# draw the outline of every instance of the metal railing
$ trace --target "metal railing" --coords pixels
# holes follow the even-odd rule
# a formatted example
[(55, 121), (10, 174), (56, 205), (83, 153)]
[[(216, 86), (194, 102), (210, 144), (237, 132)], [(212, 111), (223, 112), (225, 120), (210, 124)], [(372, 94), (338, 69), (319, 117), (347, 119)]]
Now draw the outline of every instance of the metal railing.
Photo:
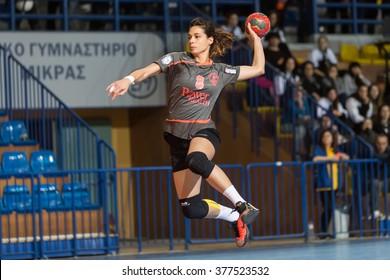
[(0, 105), (7, 114), (10, 120), (23, 120), (27, 130), (29, 138), (38, 141), (38, 149), (53, 150), (57, 158), (58, 164), (61, 169), (66, 170), (94, 169), (99, 168), (114, 168), (116, 167), (114, 150), (92, 130), (93, 129), (72, 110), (57, 97), (24, 66), (15, 58), (0, 46), (0, 54), (1, 60), (0, 71), (1, 77), (0, 88), (1, 92)]
[[(117, 198), (116, 184), (110, 179), (116, 170), (85, 170), (79, 171), (56, 172), (55, 177), (50, 173), (31, 173), (23, 174), (25, 178), (17, 178), (21, 174), (8, 174), (10, 178), (3, 180), (1, 186), (1, 201), (5, 207), (0, 210), (0, 217), (2, 221), (0, 231), (1, 259), (31, 258), (36, 259), (42, 258), (116, 253), (119, 249)], [(7, 192), (6, 189), (14, 186), (25, 188), (24, 192)], [(83, 195), (74, 185), (82, 186)], [(3, 211), (8, 208), (12, 210), (10, 214)]]
[[(19, 13), (15, 9), (15, 2), (13, 1), (3, 7), (3, 13), (0, 13), (0, 20), (6, 20), (9, 24), (9, 30), (17, 30), (16, 24), (18, 20), (24, 19), (47, 20), (61, 20), (61, 30), (70, 31), (72, 21), (103, 21), (111, 25), (110, 30), (115, 31), (123, 30), (125, 23), (152, 23), (156, 24), (159, 30), (165, 33), (179, 29), (183, 31), (185, 27), (182, 24), (187, 23), (197, 15), (207, 16), (215, 22), (223, 22), (225, 17), (218, 14), (218, 9), (222, 5), (233, 4), (245, 5), (251, 7), (253, 11), (259, 10), (259, 1), (251, 0), (183, 0), (159, 0), (155, 1), (135, 0), (95, 0), (87, 1), (94, 5), (105, 5), (103, 9), (92, 11), (89, 13), (82, 12), (71, 8), (80, 1), (74, 0), (48, 0), (52, 3), (57, 3), (60, 12), (55, 14)], [(200, 9), (207, 6), (207, 11)]]
[[(367, 19), (362, 15), (363, 11), (371, 10), (375, 9), (390, 12), (390, 4), (385, 1), (381, 4), (367, 3), (363, 3), (357, 0), (352, 0), (347, 3), (332, 3), (325, 1), (325, 3), (317, 1), (313, 1), (313, 18), (314, 32), (319, 34), (319, 27), (322, 25), (330, 26), (331, 25), (348, 25), (352, 27), (350, 32), (354, 34), (362, 33), (359, 29), (361, 25), (365, 24), (368, 25), (375, 25), (384, 23), (383, 19), (379, 20), (375, 19)], [(330, 18), (325, 18), (319, 17), (319, 10), (324, 8), (330, 10), (334, 9), (335, 10), (345, 9), (349, 15), (349, 17), (345, 18), (340, 17), (340, 19)]]
[[(132, 249), (136, 252), (141, 252), (150, 247), (159, 247), (173, 250), (179, 246), (187, 249), (198, 244), (212, 244), (226, 242), (234, 242), (234, 233), (228, 229), (228, 223), (214, 219), (198, 220), (188, 220), (183, 217), (174, 188), (171, 167), (148, 167), (75, 171), (63, 173), (53, 179), (49, 173), (38, 174), (28, 173), (23, 180), (10, 177), (0, 193), (3, 197), (5, 186), (20, 184), (28, 186), (31, 195), (33, 183), (39, 190), (46, 184), (55, 184), (63, 198), (65, 184), (77, 182), (84, 184), (89, 194), (90, 205), (83, 209), (77, 202), (76, 189), (71, 189), (71, 201), (66, 208), (55, 206), (47, 210), (42, 209), (44, 193), (34, 193), (30, 199), (30, 208), (17, 210), (6, 214), (1, 210), (1, 258), (34, 258), (114, 253), (121, 249)], [(250, 164), (245, 168), (241, 165), (221, 165), (242, 196), (260, 210), (259, 218), (250, 226), (252, 240), (300, 239), (309, 240), (309, 224), (313, 224), (315, 237), (320, 238), (327, 235), (335, 239), (343, 239), (353, 237), (390, 235), (389, 218), (388, 173), (387, 164), (374, 159), (330, 162), (292, 162), (256, 163)], [(202, 198), (208, 198), (232, 208), (232, 203), (205, 183), (202, 188)], [(333, 177), (337, 175), (337, 187), (333, 188)]]

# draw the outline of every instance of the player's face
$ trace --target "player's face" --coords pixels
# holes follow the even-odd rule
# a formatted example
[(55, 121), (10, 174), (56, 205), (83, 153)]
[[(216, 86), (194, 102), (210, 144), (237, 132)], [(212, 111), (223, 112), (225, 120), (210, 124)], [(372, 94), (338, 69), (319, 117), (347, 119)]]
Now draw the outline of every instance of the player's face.
[(194, 26), (190, 28), (188, 35), (188, 42), (190, 49), (191, 53), (195, 56), (199, 55), (199, 54), (207, 51), (208, 52), (212, 43), (213, 43), (213, 37), (207, 37), (207, 36), (202, 28), (198, 26)]

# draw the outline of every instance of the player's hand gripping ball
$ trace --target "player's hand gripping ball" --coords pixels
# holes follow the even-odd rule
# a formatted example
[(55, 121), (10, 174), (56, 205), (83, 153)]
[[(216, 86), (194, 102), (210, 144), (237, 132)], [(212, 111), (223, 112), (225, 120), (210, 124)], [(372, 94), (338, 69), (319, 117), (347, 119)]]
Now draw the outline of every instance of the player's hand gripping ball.
[(269, 18), (264, 14), (259, 12), (257, 12), (250, 14), (247, 18), (245, 24), (245, 29), (246, 33), (249, 33), (248, 29), (248, 23), (250, 23), (252, 30), (261, 38), (265, 36), (269, 31), (271, 26)]

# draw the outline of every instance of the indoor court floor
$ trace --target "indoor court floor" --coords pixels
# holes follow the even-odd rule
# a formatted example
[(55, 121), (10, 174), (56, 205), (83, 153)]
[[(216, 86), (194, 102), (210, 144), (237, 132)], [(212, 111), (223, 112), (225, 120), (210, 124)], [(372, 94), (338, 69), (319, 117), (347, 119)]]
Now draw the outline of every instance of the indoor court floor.
[(390, 236), (381, 238), (348, 240), (333, 240), (317, 242), (286, 245), (251, 246), (251, 244), (245, 248), (213, 249), (179, 251), (175, 251), (160, 253), (121, 254), (109, 256), (98, 256), (83, 258), (81, 259), (130, 260), (246, 260), (244, 259), (253, 260), (390, 260)]

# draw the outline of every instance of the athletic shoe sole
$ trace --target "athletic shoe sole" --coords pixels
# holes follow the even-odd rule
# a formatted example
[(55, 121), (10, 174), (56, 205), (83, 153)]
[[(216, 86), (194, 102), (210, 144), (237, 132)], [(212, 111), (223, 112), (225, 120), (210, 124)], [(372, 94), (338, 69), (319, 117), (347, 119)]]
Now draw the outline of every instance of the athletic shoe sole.
[(257, 209), (246, 209), (240, 216), (241, 220), (247, 225), (251, 224), (256, 218), (259, 214), (259, 210)]

